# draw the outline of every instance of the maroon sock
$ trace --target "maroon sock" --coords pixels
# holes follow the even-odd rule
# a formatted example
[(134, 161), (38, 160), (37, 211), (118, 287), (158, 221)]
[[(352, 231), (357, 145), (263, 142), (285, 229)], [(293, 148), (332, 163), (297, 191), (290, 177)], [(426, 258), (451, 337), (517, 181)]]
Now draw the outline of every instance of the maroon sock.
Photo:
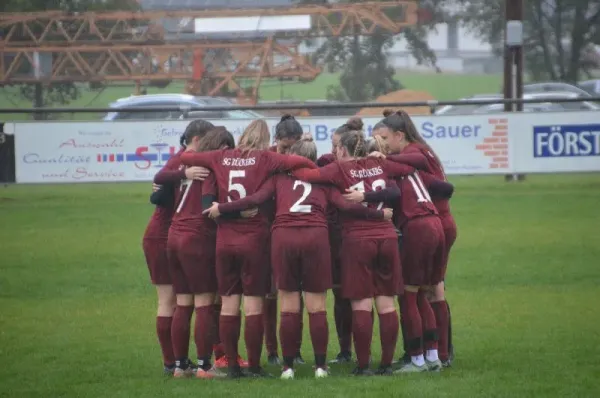
[(172, 317), (166, 317), (156, 316), (156, 330), (163, 357), (163, 361), (164, 365), (169, 366), (173, 365), (175, 362), (175, 357), (173, 351), (173, 347), (171, 337), (171, 331)]
[(192, 315), (194, 311), (194, 306), (183, 306), (177, 305), (173, 318), (171, 330), (171, 335), (174, 353), (176, 361), (181, 361), (188, 358), (190, 335), (190, 324)]
[(212, 322), (213, 328), (213, 350), (215, 361), (224, 355), (225, 355), (223, 347), (221, 343), (220, 334), (220, 315), (222, 304), (220, 303), (218, 304), (213, 304), (212, 307), (213, 307), (212, 314), (213, 318)]
[(447, 361), (449, 357), (448, 345), (449, 315), (448, 307), (446, 301), (438, 301), (436, 302), (432, 302), (431, 305), (433, 309), (435, 314), (437, 327), (438, 337), (439, 338), (438, 343), (439, 356), (442, 361)]
[(404, 296), (402, 301), (403, 309), (402, 313), (406, 328), (408, 354), (412, 356), (423, 354), (422, 339), (422, 326), (421, 315), (420, 317), (417, 301), (417, 293), (415, 292), (405, 291)]
[(309, 313), (309, 325), (315, 360), (315, 365), (318, 367), (324, 367), (326, 363), (326, 356), (329, 336), (327, 314), (324, 310), (323, 312)]
[(220, 315), (220, 339), (223, 345), (224, 350), (230, 366), (237, 364), (238, 356), (238, 344), (240, 336), (241, 323), (241, 319), (240, 315)]
[(405, 317), (403, 313), (405, 306), (403, 303), (403, 295), (399, 295), (398, 297), (398, 301), (400, 310), (400, 328), (402, 336), (402, 341), (404, 353), (402, 354), (405, 355), (408, 353), (407, 343), (408, 339), (406, 330)]
[(304, 303), (302, 295), (300, 297), (300, 313), (299, 311), (300, 317), (299, 332), (297, 342), (297, 347), (296, 354), (300, 354), (301, 353), (301, 349), (303, 336), (303, 332), (304, 322), (303, 323), (304, 317), (303, 318), (304, 310)]
[(398, 313), (395, 311), (384, 314), (379, 314), (381, 348), (382, 352), (381, 357), (381, 366), (390, 366), (392, 363), (397, 342), (399, 325)]
[(300, 324), (301, 314), (289, 312), (281, 312), (280, 317), (280, 339), (284, 364), (287, 367), (293, 367), (293, 363), (297, 350), (298, 335), (300, 334)]
[(277, 355), (278, 351), (277, 332), (277, 299), (265, 299), (264, 302), (264, 310), (263, 314), (264, 320), (264, 326), (265, 342), (266, 348), (268, 355)]
[(212, 345), (214, 340), (213, 331), (214, 333), (214, 328), (212, 324), (214, 318), (213, 315), (213, 305), (207, 305), (209, 306), (196, 307), (195, 311), (196, 315), (194, 332), (194, 336), (196, 347), (198, 360), (204, 361), (205, 364), (210, 364), (210, 358), (212, 354)]
[(350, 301), (341, 297), (340, 289), (334, 289), (334, 316), (337, 334), (341, 352), (351, 352), (352, 332), (352, 311)]
[(423, 342), (425, 350), (438, 349), (438, 341), (436, 321), (434, 312), (424, 292), (420, 291), (418, 295), (418, 306), (422, 321), (423, 333)]
[(248, 358), (248, 364), (250, 368), (258, 368), (260, 365), (260, 361), (264, 331), (263, 314), (245, 316), (245, 336), (244, 334)]
[(352, 312), (353, 326), (352, 331), (354, 338), (354, 344), (358, 365), (360, 368), (364, 368), (368, 367), (370, 358), (370, 352), (373, 328), (372, 325), (372, 311), (365, 311), (357, 310)]

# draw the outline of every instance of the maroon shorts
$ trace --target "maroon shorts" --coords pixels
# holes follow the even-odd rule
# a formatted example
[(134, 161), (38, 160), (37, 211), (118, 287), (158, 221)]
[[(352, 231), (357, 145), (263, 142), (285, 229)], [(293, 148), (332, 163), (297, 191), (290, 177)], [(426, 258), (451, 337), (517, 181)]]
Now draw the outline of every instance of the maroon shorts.
[(341, 231), (329, 229), (329, 235), (330, 251), (332, 274), (332, 282), (334, 287), (338, 287), (341, 283), (341, 259), (340, 257), (342, 241), (341, 235)]
[(289, 228), (277, 228), (272, 235), (271, 258), (277, 289), (285, 291), (295, 292), (304, 291), (314, 293), (323, 293), (332, 287), (331, 258), (328, 229), (324, 227), (291, 227)]
[(356, 300), (381, 296), (394, 296), (401, 293), (400, 289), (402, 285), (402, 275), (397, 238), (373, 239), (365, 239), (349, 237), (344, 237), (341, 252), (341, 287), (342, 297), (352, 300)]
[(445, 241), (444, 234), (441, 222), (437, 215), (416, 218), (408, 221), (404, 226), (402, 230), (403, 234), (403, 241), (402, 266), (404, 281), (405, 285), (416, 286), (424, 286), (435, 285), (443, 280), (443, 273), (445, 269)]
[(184, 233), (170, 232), (168, 240), (167, 249), (170, 271), (175, 294), (194, 294), (215, 293), (217, 290), (217, 283), (215, 269), (215, 236)]
[(440, 217), (444, 233), (445, 243), (445, 251), (443, 260), (442, 279), (443, 281), (445, 278), (446, 272), (449, 259), (449, 254), (452, 247), (457, 237), (457, 227), (454, 219), (452, 215), (450, 213), (440, 216)]
[(237, 238), (238, 244), (223, 241), (217, 238), (216, 251), (216, 267), (218, 286), (218, 293), (222, 296), (238, 295), (242, 294), (246, 296), (264, 296), (268, 294), (270, 289), (269, 279), (270, 275), (270, 234), (268, 230), (250, 234), (246, 234)]
[(143, 238), (143, 249), (150, 275), (150, 279), (154, 285), (172, 285), (167, 254), (167, 239), (149, 238)]

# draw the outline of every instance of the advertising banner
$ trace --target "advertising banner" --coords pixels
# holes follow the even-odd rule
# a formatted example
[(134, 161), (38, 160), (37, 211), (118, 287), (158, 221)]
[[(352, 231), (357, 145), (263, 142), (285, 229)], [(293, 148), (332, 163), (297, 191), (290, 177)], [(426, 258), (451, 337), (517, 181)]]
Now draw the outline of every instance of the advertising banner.
[[(599, 159), (600, 115), (596, 112), (542, 114), (509, 114), (442, 116), (419, 116), (412, 119), (423, 137), (443, 161), (447, 174), (503, 174), (517, 172), (583, 171), (600, 170)], [(24, 122), (11, 124), (16, 142), (16, 182), (33, 183), (119, 181), (149, 181), (179, 147), (179, 138), (190, 121), (139, 121), (103, 122)], [(313, 135), (320, 155), (331, 151), (331, 133), (348, 119), (342, 117), (316, 118), (297, 118), (305, 130)], [(251, 120), (210, 120), (216, 125), (225, 125), (237, 139)], [(370, 136), (374, 126), (381, 118), (363, 118), (366, 135)], [(279, 119), (267, 118), (272, 133)]]

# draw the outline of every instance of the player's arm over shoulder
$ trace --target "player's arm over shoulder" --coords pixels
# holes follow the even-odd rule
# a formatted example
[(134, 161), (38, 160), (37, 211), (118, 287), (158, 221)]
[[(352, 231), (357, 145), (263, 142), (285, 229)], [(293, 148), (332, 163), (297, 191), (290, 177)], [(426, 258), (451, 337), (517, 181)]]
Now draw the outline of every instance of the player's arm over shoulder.
[(175, 183), (186, 177), (185, 176), (185, 171), (183, 167), (181, 167), (181, 162), (180, 155), (175, 155), (168, 160), (166, 164), (162, 167), (160, 171), (155, 174), (153, 181), (155, 184), (162, 185), (171, 183)]
[(384, 214), (382, 210), (372, 209), (357, 203), (355, 204), (350, 202), (345, 199), (337, 188), (332, 186), (326, 186), (329, 203), (341, 211), (350, 214), (354, 217), (368, 219), (384, 219)]
[(440, 179), (436, 178), (433, 174), (421, 171), (418, 174), (422, 181), (432, 197), (440, 198), (445, 199), (449, 199), (452, 197), (454, 190), (454, 186), (448, 182)]

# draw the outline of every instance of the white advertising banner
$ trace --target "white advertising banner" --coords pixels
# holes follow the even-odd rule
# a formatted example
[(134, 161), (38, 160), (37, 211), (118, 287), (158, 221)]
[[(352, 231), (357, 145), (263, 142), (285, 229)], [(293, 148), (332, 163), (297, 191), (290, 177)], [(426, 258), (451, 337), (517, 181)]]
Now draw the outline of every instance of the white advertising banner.
[(548, 172), (577, 172), (600, 171), (600, 112), (573, 112), (547, 115), (533, 114), (516, 114), (511, 116), (511, 121), (517, 126), (524, 126), (512, 134), (516, 134), (515, 150), (512, 154), (516, 168), (521, 173)]
[[(578, 113), (470, 115), (458, 116), (421, 116), (412, 118), (420, 132), (442, 160), (447, 174), (486, 174), (522, 172), (583, 171), (600, 170), (599, 158), (600, 112)], [(27, 122), (12, 124), (16, 148), (16, 182), (31, 183), (122, 181), (149, 181), (179, 147), (179, 138), (189, 121), (150, 121), (144, 122)], [(348, 119), (343, 117), (324, 118), (298, 118), (305, 131), (312, 133), (321, 155), (331, 151), (331, 133)], [(214, 125), (225, 125), (237, 139), (250, 120), (213, 120)], [(382, 119), (378, 118), (363, 118), (366, 134), (370, 136), (374, 125)], [(267, 121), (273, 132), (278, 119), (270, 117)]]

